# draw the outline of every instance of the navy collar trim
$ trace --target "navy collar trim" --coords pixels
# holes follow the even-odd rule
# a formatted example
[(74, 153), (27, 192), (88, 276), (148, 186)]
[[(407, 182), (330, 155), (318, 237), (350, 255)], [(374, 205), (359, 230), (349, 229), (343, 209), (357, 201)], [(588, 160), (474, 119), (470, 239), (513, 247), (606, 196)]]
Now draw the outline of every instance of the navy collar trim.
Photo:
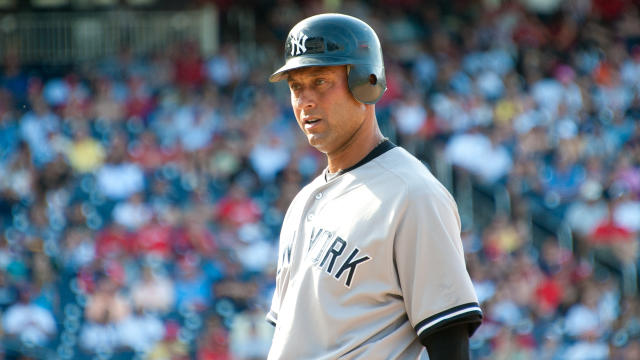
[(343, 174), (353, 170), (367, 163), (388, 151), (396, 147), (396, 145), (386, 138), (385, 140), (378, 145), (360, 161), (351, 167), (342, 170), (338, 173)]

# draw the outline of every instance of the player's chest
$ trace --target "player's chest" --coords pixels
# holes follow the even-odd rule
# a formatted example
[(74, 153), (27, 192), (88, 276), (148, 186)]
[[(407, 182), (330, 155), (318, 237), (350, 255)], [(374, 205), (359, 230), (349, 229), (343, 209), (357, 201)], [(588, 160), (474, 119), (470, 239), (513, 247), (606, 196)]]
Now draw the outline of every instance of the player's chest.
[(303, 204), (298, 204), (289, 218), (297, 220), (284, 225), (281, 236), (289, 239), (290, 247), (290, 260), (284, 262), (291, 274), (296, 275), (313, 273), (315, 277), (324, 281), (336, 282), (348, 288), (371, 272), (371, 267), (388, 266), (393, 244), (395, 204), (392, 199), (385, 199), (374, 192), (368, 186), (356, 186), (342, 191), (331, 189), (319, 189), (311, 193)]

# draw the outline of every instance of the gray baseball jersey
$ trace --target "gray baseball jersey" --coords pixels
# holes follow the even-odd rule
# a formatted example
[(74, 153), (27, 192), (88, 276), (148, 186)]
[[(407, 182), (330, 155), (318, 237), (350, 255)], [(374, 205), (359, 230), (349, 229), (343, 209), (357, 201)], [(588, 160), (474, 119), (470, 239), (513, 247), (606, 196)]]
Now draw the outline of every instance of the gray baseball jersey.
[(479, 324), (482, 314), (469, 276), (466, 270), (460, 235), (460, 222), (456, 205), (452, 197), (423, 164), (405, 150), (385, 141), (354, 167), (327, 181), (324, 173), (302, 189), (292, 202), (285, 217), (281, 232), (276, 287), (267, 320), (276, 326), (269, 359), (413, 359), (426, 358), (426, 352), (419, 339), (455, 322), (467, 322), (471, 334)]

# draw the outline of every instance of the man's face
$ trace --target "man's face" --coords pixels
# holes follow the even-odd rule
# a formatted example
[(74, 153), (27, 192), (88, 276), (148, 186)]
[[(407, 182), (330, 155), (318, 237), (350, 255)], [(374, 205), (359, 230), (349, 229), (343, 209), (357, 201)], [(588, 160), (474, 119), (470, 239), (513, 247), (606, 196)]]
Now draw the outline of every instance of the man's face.
[(355, 100), (349, 90), (348, 86), (346, 66), (324, 66), (298, 69), (290, 71), (288, 75), (288, 83), (291, 94), (291, 104), (298, 123), (300, 127), (307, 137), (309, 144), (324, 153), (330, 155), (344, 148), (349, 142), (365, 120), (365, 105)]

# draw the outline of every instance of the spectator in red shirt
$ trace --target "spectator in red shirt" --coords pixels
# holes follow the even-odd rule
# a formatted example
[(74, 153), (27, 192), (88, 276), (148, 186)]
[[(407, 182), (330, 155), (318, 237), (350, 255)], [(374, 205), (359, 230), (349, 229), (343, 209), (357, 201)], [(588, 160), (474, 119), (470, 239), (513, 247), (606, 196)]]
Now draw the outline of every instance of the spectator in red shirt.
[(129, 82), (130, 94), (126, 104), (126, 109), (127, 117), (137, 117), (144, 120), (154, 108), (154, 102), (147, 84), (146, 84), (144, 79), (139, 77), (132, 77)]
[(175, 81), (180, 85), (188, 88), (192, 88), (201, 86), (205, 79), (204, 64), (198, 48), (196, 44), (189, 42), (182, 44), (179, 54), (174, 64), (175, 74)]
[(98, 234), (95, 245), (96, 251), (96, 256), (103, 259), (110, 258), (118, 258), (123, 254), (127, 254), (131, 252), (132, 248), (132, 235), (126, 231), (124, 227), (115, 222), (113, 222)]
[(172, 229), (170, 225), (166, 224), (159, 220), (157, 215), (154, 215), (151, 221), (137, 232), (135, 239), (135, 252), (139, 255), (154, 255), (163, 259), (169, 259), (172, 255), (171, 237), (172, 233)]
[(204, 332), (200, 338), (197, 354), (197, 360), (230, 360), (231, 356), (229, 352), (229, 334), (227, 330), (223, 325), (219, 317), (214, 314), (207, 319)]
[(146, 171), (155, 169), (161, 166), (167, 162), (176, 159), (179, 154), (177, 149), (163, 149), (158, 143), (156, 134), (152, 130), (148, 130), (141, 133), (139, 142), (129, 152), (131, 159), (142, 167)]
[(605, 193), (608, 195), (608, 213), (607, 218), (596, 227), (591, 233), (589, 237), (591, 245), (595, 248), (599, 255), (605, 258), (613, 258), (612, 260), (625, 264), (633, 263), (637, 259), (638, 251), (638, 242), (635, 234), (632, 230), (625, 227), (615, 221), (615, 209), (618, 202), (616, 198), (611, 198), (610, 191)]
[(217, 250), (217, 245), (213, 235), (207, 226), (206, 219), (206, 211), (197, 208), (185, 214), (183, 224), (175, 230), (173, 238), (173, 248), (176, 253), (183, 254), (193, 251), (206, 256), (213, 255)]
[(261, 211), (257, 204), (249, 197), (245, 188), (241, 185), (236, 183), (237, 184), (232, 184), (226, 196), (223, 197), (219, 202), (216, 208), (215, 216), (222, 224), (236, 228), (244, 224), (258, 221), (261, 215)]

